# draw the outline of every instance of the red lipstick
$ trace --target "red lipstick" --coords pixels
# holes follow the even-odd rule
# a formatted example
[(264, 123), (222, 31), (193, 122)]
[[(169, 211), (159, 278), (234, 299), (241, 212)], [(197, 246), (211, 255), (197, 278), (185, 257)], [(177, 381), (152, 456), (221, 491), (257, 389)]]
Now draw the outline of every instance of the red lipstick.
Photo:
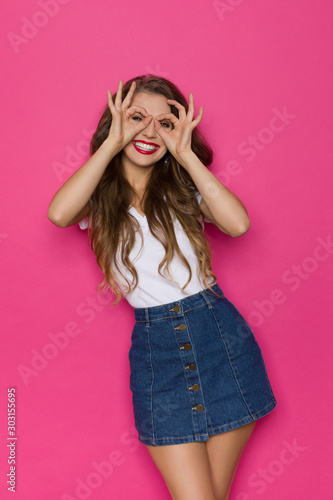
[[(155, 153), (160, 147), (158, 144), (145, 141), (141, 140), (139, 141), (133, 140), (132, 143), (136, 150), (142, 154), (147, 154), (149, 155)], [(148, 148), (140, 147), (140, 143), (143, 145), (152, 146)]]

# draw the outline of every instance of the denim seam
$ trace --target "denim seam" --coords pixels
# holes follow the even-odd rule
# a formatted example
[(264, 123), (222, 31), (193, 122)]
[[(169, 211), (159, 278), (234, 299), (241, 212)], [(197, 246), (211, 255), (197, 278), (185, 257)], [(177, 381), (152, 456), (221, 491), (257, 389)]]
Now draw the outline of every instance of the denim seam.
[(219, 323), (215, 315), (214, 308), (210, 309), (212, 313), (217, 326), (220, 334), (221, 339), (224, 344), (227, 354), (230, 366), (231, 366), (234, 376), (242, 398), (247, 407), (250, 414), (252, 417), (252, 413), (246, 401), (240, 386), (239, 381), (232, 362), (230, 356), (229, 351), (222, 334)]
[[(269, 404), (260, 410), (254, 413), (251, 413), (250, 411), (250, 416), (252, 417), (260, 413), (267, 408), (275, 404), (275, 399), (273, 399)], [(247, 419), (249, 417), (245, 417), (237, 421), (232, 422), (228, 424), (223, 424), (225, 425), (215, 427), (210, 430), (213, 430), (220, 429), (220, 428), (225, 426), (226, 425), (233, 425)]]
[[(252, 414), (239, 420), (227, 423), (210, 429), (212, 431), (217, 429), (221, 429), (227, 426), (233, 425), (243, 421), (249, 418), (249, 416), (253, 417), (254, 416), (260, 413), (267, 408), (271, 406), (276, 404), (276, 401), (274, 397), (271, 402), (266, 406), (257, 412)], [(161, 440), (162, 440), (185, 439), (190, 437), (205, 436), (210, 435), (207, 433), (202, 434), (196, 433), (193, 435), (179, 436), (175, 436), (159, 438), (155, 438), (154, 441)], [(149, 440), (152, 438), (141, 436), (143, 435), (139, 434), (139, 437), (144, 440)], [(258, 419), (253, 419), (250, 421), (256, 420)]]
[[(198, 370), (198, 375), (200, 383), (201, 393), (202, 391), (202, 397), (204, 404), (205, 411), (206, 417), (208, 420), (211, 426), (213, 426), (213, 424), (208, 413), (205, 400), (204, 398), (203, 389), (200, 376)], [(210, 308), (208, 303), (204, 304), (207, 306), (209, 312), (212, 309)], [(189, 331), (193, 345), (194, 345), (191, 332), (189, 327)]]
[[(163, 438), (155, 438), (154, 441), (161, 440), (167, 440), (178, 439), (191, 438), (197, 436), (205, 436), (209, 435), (207, 433), (201, 434), (196, 433), (194, 434), (183, 436), (175, 436)], [(145, 437), (139, 434), (140, 438), (144, 439), (145, 440), (150, 440), (150, 438)]]
[[(170, 316), (166, 316), (154, 319), (149, 319), (150, 322), (157, 321), (165, 319), (171, 318), (175, 319), (179, 317), (179, 318), (183, 316), (186, 312), (189, 312), (198, 308), (203, 307), (207, 305), (207, 303), (205, 303), (190, 309), (185, 310), (187, 311), (183, 311), (183, 314)], [(211, 303), (214, 302), (214, 301), (219, 299), (220, 297), (216, 298), (209, 302)], [(137, 322), (144, 322), (147, 320), (134, 320)]]
[[(179, 350), (179, 354), (183, 368), (183, 372), (186, 386), (188, 390), (189, 401), (192, 407), (192, 403), (191, 396), (188, 386), (188, 382), (185, 370), (185, 365), (183, 359), (181, 355), (180, 348)], [(176, 332), (176, 330), (174, 327), (174, 334), (176, 342), (176, 344), (178, 347), (179, 349), (179, 343)], [(193, 420), (193, 416), (192, 414), (192, 417), (193, 427), (195, 424)], [(187, 328), (189, 327), (186, 324)], [(186, 317), (185, 320), (186, 322)]]
[[(206, 410), (206, 404), (204, 398), (202, 384), (198, 367), (197, 359), (195, 353), (193, 337), (190, 330), (190, 329), (189, 325), (188, 328), (189, 336), (190, 336), (193, 347), (193, 354), (195, 359), (197, 374), (199, 381), (202, 397), (204, 405), (205, 412), (207, 415)], [(193, 409), (192, 412), (192, 421), (194, 421), (194, 425), (195, 425), (194, 416)], [(205, 305), (207, 305), (206, 303)]]
[(154, 440), (154, 427), (153, 410), (152, 405), (153, 407), (153, 391), (154, 375), (154, 371), (151, 356), (150, 334), (149, 330), (149, 326), (146, 326), (147, 333), (147, 337), (149, 349), (149, 357), (151, 370), (152, 376), (152, 380), (150, 390), (150, 408), (151, 418), (152, 434)]
[(268, 387), (272, 397), (275, 398), (270, 382), (267, 371), (266, 367), (261, 350), (259, 344), (258, 345), (260, 352), (260, 354), (262, 361), (263, 364), (265, 377), (268, 385)]

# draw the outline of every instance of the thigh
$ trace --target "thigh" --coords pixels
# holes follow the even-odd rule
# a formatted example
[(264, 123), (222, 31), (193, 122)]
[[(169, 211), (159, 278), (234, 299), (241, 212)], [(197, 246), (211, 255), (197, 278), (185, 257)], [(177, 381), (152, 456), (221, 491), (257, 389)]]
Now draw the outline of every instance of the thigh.
[(240, 427), (217, 435), (210, 436), (206, 444), (212, 479), (216, 500), (227, 500), (228, 498), (234, 476), (242, 453), (251, 435), (257, 421), (254, 421)]
[(205, 442), (189, 442), (191, 443), (157, 446), (145, 445), (157, 467), (162, 475), (171, 495), (173, 500), (215, 500), (214, 492), (210, 474), (210, 469), (207, 451)]

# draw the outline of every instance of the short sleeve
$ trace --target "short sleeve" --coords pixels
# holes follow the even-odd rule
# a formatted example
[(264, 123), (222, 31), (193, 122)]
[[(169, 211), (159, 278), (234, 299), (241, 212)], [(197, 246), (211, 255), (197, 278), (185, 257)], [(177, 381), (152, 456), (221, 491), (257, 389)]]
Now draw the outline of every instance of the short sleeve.
[[(201, 193), (199, 191), (197, 195), (196, 195), (198, 202), (198, 204), (200, 204), (202, 197)], [(210, 223), (212, 222), (210, 220), (206, 218), (202, 215), (202, 222), (203, 220)]]
[[(78, 222), (80, 229), (84, 230), (88, 228), (88, 226), (91, 222), (91, 216), (89, 213), (89, 216), (87, 216), (82, 219)], [(92, 208), (92, 198), (89, 199), (90, 205)]]

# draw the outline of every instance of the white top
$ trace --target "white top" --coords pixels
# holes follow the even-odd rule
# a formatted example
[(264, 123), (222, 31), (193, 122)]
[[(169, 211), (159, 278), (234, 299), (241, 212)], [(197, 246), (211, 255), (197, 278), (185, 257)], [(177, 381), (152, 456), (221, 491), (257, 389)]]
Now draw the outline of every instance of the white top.
[[(197, 274), (198, 259), (190, 242), (178, 219), (174, 218), (174, 226), (176, 238), (181, 250), (188, 261), (192, 271), (192, 278), (186, 288), (184, 294), (180, 288), (185, 284), (189, 276), (189, 272), (187, 268), (176, 253), (169, 267), (172, 278), (181, 286), (179, 287), (167, 279), (162, 277), (158, 272), (158, 266), (164, 257), (165, 251), (163, 246), (150, 232), (146, 216), (140, 215), (132, 205), (128, 210), (138, 221), (143, 233), (143, 245), (140, 252), (141, 240), (139, 232), (132, 250), (130, 254), (130, 258), (136, 268), (138, 275), (138, 283), (135, 289), (124, 298), (135, 308), (150, 307), (161, 305), (179, 300), (196, 293), (205, 288), (201, 283)], [(130, 272), (122, 264), (120, 258), (118, 258), (119, 267), (122, 271), (131, 284), (133, 278)], [(113, 266), (113, 269), (118, 279), (122, 282), (119, 286), (122, 291), (126, 290), (127, 285), (123, 278)], [(87, 229), (90, 216), (84, 218), (78, 223), (81, 229)], [(199, 204), (202, 197), (198, 192), (197, 197)], [(202, 216), (201, 221), (211, 222)], [(162, 273), (166, 274), (165, 268), (162, 268)]]

